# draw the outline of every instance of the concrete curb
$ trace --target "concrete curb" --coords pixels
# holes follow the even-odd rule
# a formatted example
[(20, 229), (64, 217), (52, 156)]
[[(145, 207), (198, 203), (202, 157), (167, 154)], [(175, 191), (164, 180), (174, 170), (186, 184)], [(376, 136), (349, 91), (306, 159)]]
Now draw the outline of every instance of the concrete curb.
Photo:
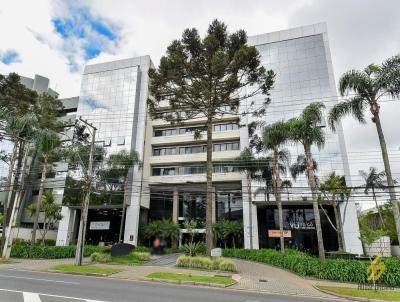
[(322, 289), (315, 285), (313, 285), (314, 288), (324, 293), (342, 298), (343, 298), (354, 301), (371, 302), (388, 302), (388, 300), (381, 300), (358, 297), (355, 297), (344, 295), (329, 291), (329, 290)]
[(175, 280), (164, 279), (156, 278), (142, 278), (139, 280), (146, 281), (151, 281), (163, 283), (181, 284), (184, 285), (191, 285), (206, 286), (211, 287), (226, 288), (235, 284), (236, 284), (236, 282), (232, 282), (234, 283), (228, 285), (212, 283), (202, 282), (185, 281)]

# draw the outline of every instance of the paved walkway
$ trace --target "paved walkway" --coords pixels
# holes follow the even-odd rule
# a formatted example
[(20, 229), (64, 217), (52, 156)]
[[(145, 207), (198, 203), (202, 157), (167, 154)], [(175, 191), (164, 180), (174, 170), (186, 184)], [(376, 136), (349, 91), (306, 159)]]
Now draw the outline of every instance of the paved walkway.
[(235, 259), (234, 259), (239, 269), (240, 279), (237, 284), (232, 287), (234, 288), (278, 293), (284, 294), (331, 298), (332, 297), (315, 289), (310, 281), (302, 278), (290, 272), (271, 266), (253, 262)]
[[(312, 284), (329, 283), (329, 281), (321, 281), (307, 280), (287, 271), (267, 265), (236, 259), (232, 259), (238, 266), (240, 272), (232, 277), (239, 282), (231, 287), (236, 289), (285, 294), (286, 295), (296, 295), (317, 297), (324, 298), (333, 298), (331, 296), (316, 290)], [(180, 254), (172, 254), (159, 257), (150, 261), (146, 265), (138, 266), (112, 265), (114, 267), (122, 270), (121, 272), (112, 275), (109, 277), (115, 279), (136, 280), (144, 280), (147, 275), (153, 272), (165, 272), (189, 274), (194, 272), (193, 270), (175, 268), (174, 265), (176, 260)], [(37, 271), (46, 271), (53, 266), (59, 264), (73, 264), (74, 259), (35, 260), (21, 259), (17, 259), (15, 263), (1, 265), (1, 268), (7, 268)], [(202, 275), (214, 275), (217, 273), (196, 270), (195, 274)], [(90, 262), (89, 258), (85, 258), (84, 262)]]
[(176, 253), (172, 254), (154, 257), (156, 258), (146, 263), (145, 266), (154, 266), (171, 267), (175, 266), (177, 260), (179, 256), (183, 255), (179, 253)]

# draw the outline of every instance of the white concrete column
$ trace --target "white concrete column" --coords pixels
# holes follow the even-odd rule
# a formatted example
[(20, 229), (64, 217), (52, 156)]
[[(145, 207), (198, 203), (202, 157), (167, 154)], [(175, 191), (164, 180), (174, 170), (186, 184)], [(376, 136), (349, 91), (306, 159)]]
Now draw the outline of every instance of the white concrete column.
[(125, 229), (124, 234), (124, 243), (128, 243), (137, 246), (138, 238), (139, 219), (140, 213), (140, 200), (139, 196), (132, 196), (131, 203), (131, 204), (127, 206), (126, 211)]
[(340, 215), (342, 220), (343, 226), (344, 248), (346, 252), (357, 254), (363, 254), (363, 250), (362, 245), (360, 238), (359, 224), (358, 223), (356, 206), (353, 198), (350, 198), (349, 202), (345, 211), (346, 203), (344, 202), (340, 204)]
[[(259, 249), (258, 227), (257, 206), (253, 204), (250, 205), (247, 190), (247, 179), (243, 175), (242, 180), (242, 187), (243, 209), (243, 216), (244, 238), (244, 245), (245, 249), (251, 249), (250, 242), (250, 237), (252, 234), (253, 249)], [(252, 226), (250, 228), (250, 216), (251, 214)]]
[(59, 223), (58, 228), (56, 243), (57, 246), (65, 246), (69, 245), (72, 239), (71, 237), (72, 235), (75, 216), (74, 214), (76, 211), (66, 206), (62, 206), (61, 208), (61, 212), (62, 216), (63, 217)]

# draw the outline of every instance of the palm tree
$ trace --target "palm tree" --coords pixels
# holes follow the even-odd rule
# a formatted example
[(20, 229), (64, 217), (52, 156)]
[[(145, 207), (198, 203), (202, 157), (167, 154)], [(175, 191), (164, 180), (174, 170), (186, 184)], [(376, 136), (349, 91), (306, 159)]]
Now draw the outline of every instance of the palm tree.
[(318, 203), (317, 188), (317, 184), (314, 172), (314, 163), (311, 150), (312, 145), (316, 145), (319, 149), (323, 147), (325, 143), (325, 134), (320, 125), (323, 119), (322, 109), (326, 106), (321, 102), (316, 102), (308, 105), (303, 111), (299, 117), (289, 120), (290, 130), (290, 139), (295, 142), (301, 144), (304, 148), (306, 164), (306, 170), (308, 181), (312, 194), (312, 200), (314, 213), (315, 225), (317, 234), (319, 258), (321, 262), (325, 261), (325, 253), (322, 232)]
[(373, 196), (373, 198), (380, 220), (382, 227), (385, 227), (385, 223), (379, 206), (376, 198), (376, 194), (375, 190), (378, 189), (382, 189), (382, 190), (386, 188), (386, 185), (383, 179), (386, 175), (385, 171), (378, 172), (376, 168), (374, 167), (370, 167), (368, 172), (366, 172), (362, 170), (359, 171), (359, 173), (363, 178), (365, 182), (363, 186), (365, 195), (366, 193), (367, 195), (371, 189)]
[(286, 189), (287, 197), (288, 202), (290, 200), (290, 196), (289, 189), (292, 188), (292, 184), (291, 180), (287, 179), (281, 182), (281, 187), (282, 189)]
[[(26, 140), (31, 134), (37, 121), (33, 114), (27, 114), (20, 116), (14, 114), (5, 109), (0, 109), (0, 120), (2, 124), (2, 131), (5, 138), (13, 143), (13, 149), (8, 164), (9, 166), (7, 179), (4, 184), (4, 188), (5, 192), (3, 204), (3, 230), (7, 229), (6, 228), (8, 212), (9, 199), (12, 183), (12, 178), (16, 171), (14, 171), (16, 162), (19, 155), (23, 154)], [(3, 245), (5, 238), (5, 231), (3, 231), (2, 236), (1, 245)]]
[[(273, 193), (273, 162), (272, 157), (268, 156), (266, 157), (261, 157), (257, 159), (262, 163), (262, 166), (259, 172), (261, 172), (255, 175), (255, 179), (260, 182), (264, 182), (265, 186), (256, 187), (258, 188), (254, 191), (254, 196), (256, 196), (261, 193), (263, 193), (265, 198), (266, 203), (270, 201), (270, 193)], [(262, 149), (262, 142), (260, 142), (260, 153)]]
[(38, 227), (38, 223), (39, 215), (42, 204), (42, 198), (44, 190), (44, 186), (46, 178), (46, 174), (48, 170), (48, 166), (50, 157), (59, 146), (60, 146), (61, 142), (57, 133), (51, 130), (43, 129), (37, 131), (35, 142), (36, 148), (41, 155), (43, 159), (43, 163), (40, 182), (39, 188), (38, 199), (36, 203), (36, 211), (33, 218), (33, 226), (31, 238), (31, 245), (33, 246), (36, 241), (36, 234)]
[(344, 250), (343, 227), (342, 221), (340, 216), (339, 202), (339, 198), (341, 198), (342, 194), (347, 194), (348, 190), (346, 186), (345, 180), (344, 176), (338, 176), (335, 172), (331, 172), (328, 176), (326, 180), (320, 184), (320, 190), (326, 197), (326, 194), (331, 194), (328, 198), (332, 206), (334, 211), (335, 221), (335, 226), (331, 221), (329, 217), (325, 211), (322, 205), (321, 206), (328, 220), (331, 224), (337, 234), (338, 242), (338, 246), (340, 251)]
[(256, 178), (257, 171), (260, 171), (260, 164), (259, 166), (260, 161), (255, 158), (253, 153), (250, 148), (245, 148), (235, 160), (235, 165), (241, 173), (245, 174), (247, 182), (247, 191), (249, 211), (249, 233), (250, 249), (253, 249), (253, 237), (252, 216), (252, 204), (251, 185), (251, 181)]
[(372, 115), (372, 120), (376, 127), (380, 144), (381, 150), (393, 213), (395, 221), (398, 238), (400, 242), (400, 215), (398, 201), (396, 196), (386, 143), (380, 119), (380, 105), (381, 100), (388, 96), (397, 99), (400, 95), (400, 54), (386, 60), (380, 65), (371, 64), (361, 71), (357, 70), (351, 70), (345, 73), (339, 80), (339, 91), (342, 96), (348, 96), (350, 92), (355, 95), (346, 100), (335, 105), (330, 111), (328, 120), (331, 128), (336, 130), (336, 123), (346, 116), (351, 114), (357, 120), (361, 123), (366, 124), (365, 112), (368, 108)]
[[(304, 155), (301, 154), (297, 156), (296, 162), (291, 165), (289, 169), (294, 180), (296, 180), (298, 176), (306, 173), (307, 169), (307, 165), (306, 158)], [(318, 170), (318, 163), (314, 160), (313, 159), (313, 164), (314, 176), (315, 182), (318, 183), (318, 177), (315, 172), (319, 171)]]
[(266, 150), (272, 150), (273, 168), (273, 185), (275, 198), (278, 208), (279, 223), (280, 235), (280, 245), (282, 254), (284, 251), (283, 221), (283, 213), (281, 195), (281, 172), (285, 172), (287, 166), (289, 162), (289, 152), (285, 149), (281, 149), (284, 144), (288, 141), (288, 135), (289, 133), (288, 124), (283, 122), (276, 122), (276, 123), (266, 126), (263, 131), (263, 145)]

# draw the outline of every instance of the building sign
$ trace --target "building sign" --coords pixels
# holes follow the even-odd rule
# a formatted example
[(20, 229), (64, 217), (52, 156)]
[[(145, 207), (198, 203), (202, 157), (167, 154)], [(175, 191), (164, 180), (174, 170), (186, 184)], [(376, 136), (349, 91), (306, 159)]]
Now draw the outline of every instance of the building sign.
[[(280, 236), (280, 230), (268, 230), (268, 237), (275, 238), (279, 238)], [(292, 237), (291, 230), (283, 230), (283, 237), (286, 238), (290, 238)]]
[(90, 230), (109, 230), (110, 226), (110, 221), (94, 221), (90, 222)]
[(315, 226), (313, 221), (299, 222), (290, 221), (289, 224), (290, 228), (293, 229), (304, 230), (308, 230), (315, 229)]

